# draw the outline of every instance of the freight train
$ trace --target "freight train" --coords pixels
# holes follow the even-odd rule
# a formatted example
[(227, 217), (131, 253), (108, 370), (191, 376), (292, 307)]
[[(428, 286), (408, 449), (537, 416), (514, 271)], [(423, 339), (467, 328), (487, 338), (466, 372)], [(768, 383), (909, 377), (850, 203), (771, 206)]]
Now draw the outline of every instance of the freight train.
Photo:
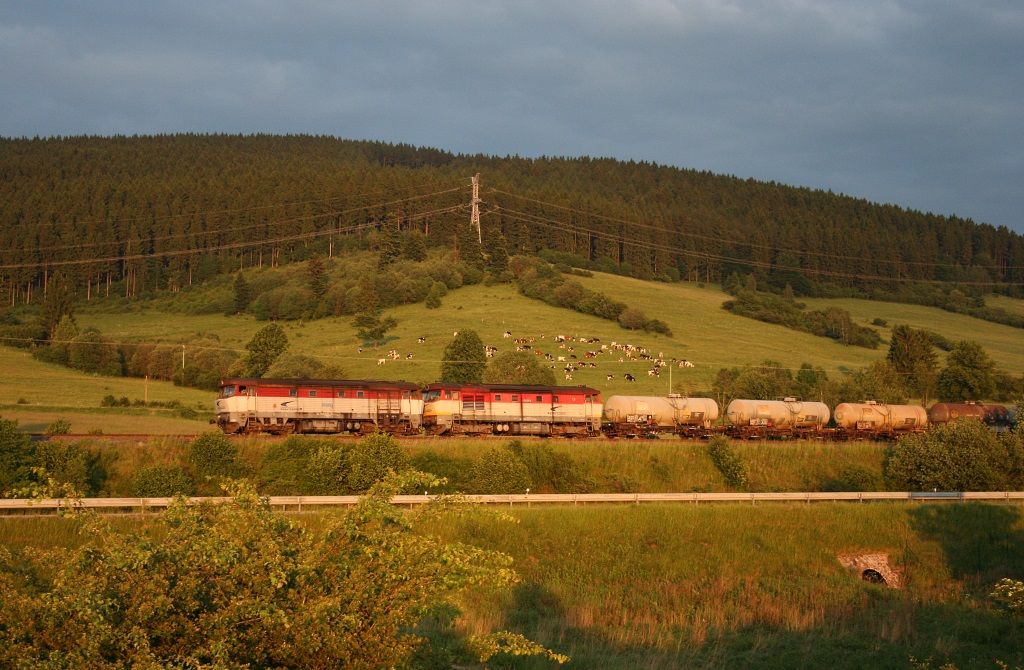
[(719, 406), (713, 399), (673, 396), (611, 396), (604, 402), (600, 390), (584, 386), (561, 386), (459, 383), (436, 383), (425, 386), (402, 381), (232, 378), (222, 380), (216, 406), (216, 423), (227, 434), (320, 434), (386, 432), (399, 435), (497, 435), (647, 437), (662, 435), (702, 438), (721, 433), (740, 438), (769, 438), (892, 439), (903, 434), (926, 431), (928, 426), (966, 418), (979, 420), (997, 429), (1012, 426), (1015, 418), (1003, 405), (937, 403), (927, 412), (920, 406), (867, 402), (837, 404), (834, 414), (826, 404), (790, 398), (779, 400), (735, 399), (726, 408), (726, 422), (719, 424)]

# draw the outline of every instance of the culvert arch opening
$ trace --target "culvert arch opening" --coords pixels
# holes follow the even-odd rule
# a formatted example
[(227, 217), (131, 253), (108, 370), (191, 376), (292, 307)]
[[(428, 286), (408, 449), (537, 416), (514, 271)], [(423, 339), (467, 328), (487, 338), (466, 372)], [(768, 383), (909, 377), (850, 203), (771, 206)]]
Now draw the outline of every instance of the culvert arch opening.
[(861, 576), (862, 580), (874, 584), (880, 584), (884, 585), (887, 583), (884, 576), (878, 571), (870, 568), (863, 570)]

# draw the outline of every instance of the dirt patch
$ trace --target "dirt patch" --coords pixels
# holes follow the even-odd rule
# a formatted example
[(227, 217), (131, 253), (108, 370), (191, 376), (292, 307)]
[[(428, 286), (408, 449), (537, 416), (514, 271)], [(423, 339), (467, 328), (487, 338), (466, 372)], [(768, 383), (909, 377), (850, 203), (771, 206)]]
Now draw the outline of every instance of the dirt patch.
[(837, 558), (843, 566), (855, 572), (859, 578), (872, 583), (883, 584), (891, 588), (902, 588), (903, 580), (901, 572), (890, 564), (889, 554), (885, 552), (858, 552), (837, 554)]

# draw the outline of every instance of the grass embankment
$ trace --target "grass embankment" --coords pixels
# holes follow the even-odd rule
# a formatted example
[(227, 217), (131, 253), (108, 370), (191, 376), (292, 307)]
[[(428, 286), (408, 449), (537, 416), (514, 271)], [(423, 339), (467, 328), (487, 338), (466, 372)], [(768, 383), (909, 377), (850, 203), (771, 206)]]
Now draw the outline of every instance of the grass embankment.
[[(704, 443), (667, 440), (650, 442), (598, 440), (587, 442), (525, 440), (526, 445), (541, 445), (571, 458), (572, 472), (563, 473), (568, 489), (555, 488), (540, 481), (531, 482), (532, 492), (715, 492), (732, 490), (710, 460)], [(747, 473), (746, 491), (877, 490), (882, 488), (883, 445), (871, 443), (828, 444), (801, 442), (734, 443), (734, 450), (741, 458)], [(100, 495), (134, 497), (133, 480), (139, 469), (155, 465), (185, 465), (188, 441), (169, 437), (152, 439), (134, 445), (96, 438), (76, 440), (87, 450), (97, 453), (107, 476)], [(456, 439), (412, 439), (401, 442), (414, 467), (448, 478), (444, 491), (481, 492), (474, 480), (474, 465), (487, 449), (504, 445), (502, 440)], [(279, 440), (251, 438), (237, 441), (240, 475), (256, 480), (262, 492), (285, 495), (305, 493), (296, 482), (302, 482), (301, 461), (285, 467), (266, 454)]]
[(206, 421), (184, 419), (176, 416), (172, 408), (104, 408), (99, 405), (106, 395), (166, 403), (174, 402), (207, 415), (211, 413), (214, 394), (194, 389), (178, 387), (168, 382), (87, 374), (58, 365), (38, 361), (26, 350), (0, 347), (0, 367), (3, 371), (3, 400), (0, 404), (0, 416), (18, 421), (20, 429), (29, 432), (41, 432), (57, 418), (67, 419), (71, 424), (71, 432), (84, 433), (99, 431), (110, 433), (193, 434), (210, 429)]
[[(1024, 622), (994, 613), (986, 595), (999, 577), (1024, 577), (1024, 521), (1019, 507), (985, 505), (823, 504), (819, 505), (668, 505), (662, 506), (517, 509), (509, 513), (518, 523), (503, 522), (490, 514), (460, 516), (437, 525), (437, 533), (510, 553), (523, 580), (510, 594), (472, 593), (456, 626), (469, 633), (510, 627), (574, 657), (569, 668), (764, 667), (907, 668), (911, 657), (955, 662), (959, 668), (993, 668), (998, 658), (1014, 666), (1024, 663)], [(51, 518), (7, 518), (0, 520), (0, 544), (13, 548), (76, 543), (67, 520)], [(865, 583), (837, 562), (838, 553), (884, 552), (905, 581), (901, 591)], [(116, 519), (111, 522), (128, 529), (146, 523), (137, 519)], [(317, 528), (324, 516), (307, 515), (302, 522)], [(508, 667), (551, 667), (518, 659)]]

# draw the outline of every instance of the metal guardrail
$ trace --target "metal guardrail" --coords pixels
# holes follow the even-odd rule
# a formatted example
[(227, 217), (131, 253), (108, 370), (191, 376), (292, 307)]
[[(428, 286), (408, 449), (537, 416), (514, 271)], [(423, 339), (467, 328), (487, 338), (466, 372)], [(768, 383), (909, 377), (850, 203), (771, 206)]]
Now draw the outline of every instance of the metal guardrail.
[[(790, 503), (835, 502), (959, 502), (976, 501), (1024, 503), (1024, 491), (1002, 492), (778, 492), (756, 493), (637, 493), (464, 495), (463, 500), (484, 505), (563, 505), (677, 503), (757, 503), (786, 502)], [(68, 508), (72, 506), (103, 511), (155, 512), (167, 507), (174, 499), (166, 497), (154, 498), (86, 498), (74, 501), (66, 499), (0, 499), (0, 515), (18, 511), (48, 511)], [(354, 506), (361, 497), (354, 496), (273, 496), (266, 498), (271, 507), (286, 510)], [(398, 495), (391, 500), (395, 505), (413, 506), (422, 505), (437, 497), (429, 495)], [(228, 502), (228, 497), (198, 497), (188, 499), (189, 504)]]

